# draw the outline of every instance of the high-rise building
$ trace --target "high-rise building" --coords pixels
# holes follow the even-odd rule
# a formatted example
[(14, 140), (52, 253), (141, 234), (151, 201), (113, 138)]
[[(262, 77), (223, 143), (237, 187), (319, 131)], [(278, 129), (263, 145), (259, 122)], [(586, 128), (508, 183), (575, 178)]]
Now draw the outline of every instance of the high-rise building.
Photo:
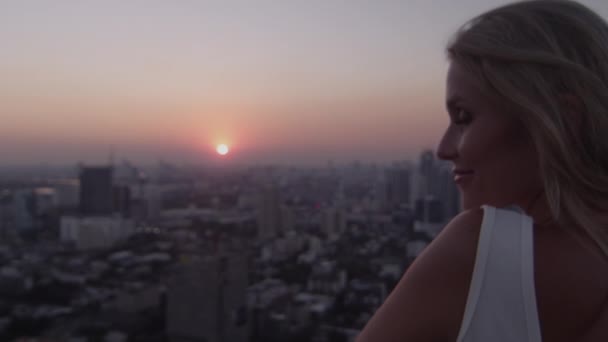
[(438, 180), (437, 178), (438, 191), (437, 196), (443, 206), (446, 219), (451, 219), (459, 213), (461, 208), (460, 198), (460, 194), (456, 184), (453, 179), (453, 174), (450, 166), (443, 164), (438, 171)]
[(106, 249), (126, 240), (135, 230), (134, 221), (120, 217), (100, 216), (80, 217), (66, 216), (62, 216), (60, 222), (60, 239), (64, 242), (72, 242), (77, 249), (82, 250)]
[(111, 215), (114, 210), (113, 192), (112, 183), (112, 168), (109, 166), (104, 166), (100, 167), (82, 167), (80, 171), (80, 214), (86, 216), (104, 216)]
[(258, 202), (258, 237), (263, 240), (274, 238), (282, 231), (282, 213), (281, 200), (279, 190), (276, 185), (272, 185), (262, 188)]
[(139, 169), (126, 160), (124, 160), (120, 163), (118, 163), (113, 166), (113, 179), (115, 184), (137, 184), (140, 178), (144, 174)]
[(54, 210), (58, 208), (58, 199), (57, 192), (52, 188), (44, 187), (34, 189), (33, 193), (34, 199), (34, 211), (36, 216), (44, 215), (48, 214)]
[(15, 222), (17, 230), (25, 230), (30, 229), (34, 227), (35, 199), (33, 191), (26, 189), (18, 190), (13, 193), (14, 198), (15, 218)]
[(434, 154), (432, 150), (426, 150), (421, 153), (420, 158), (419, 168), (421, 173), (424, 174), (429, 174), (432, 170), (434, 166), (435, 162), (435, 159)]
[(322, 230), (329, 236), (338, 236), (346, 231), (346, 214), (343, 209), (330, 207), (324, 210), (323, 215), (322, 226)]
[(114, 185), (112, 189), (113, 201), (113, 209), (114, 213), (118, 213), (123, 217), (131, 217), (131, 190), (129, 186), (123, 185)]
[(440, 200), (432, 196), (427, 196), (427, 197), (416, 200), (415, 210), (414, 212), (415, 220), (417, 221), (429, 223), (443, 223), (445, 219), (444, 210), (443, 205)]
[(62, 209), (70, 209), (74, 210), (78, 208), (79, 204), (80, 186), (78, 179), (65, 179), (63, 180), (59, 180), (54, 182), (53, 187), (57, 194), (58, 206)]
[(421, 153), (418, 168), (419, 177), (418, 178), (418, 195), (416, 199), (423, 198), (429, 195), (437, 196), (438, 187), (436, 182), (437, 178), (437, 165), (433, 150), (426, 150)]
[(183, 262), (178, 268), (175, 275), (169, 282), (167, 297), (167, 310), (166, 314), (167, 332), (170, 342), (243, 342), (248, 341), (250, 321), (246, 306), (246, 291), (248, 284), (248, 276), (247, 256), (240, 254), (211, 256), (204, 259)]
[(425, 199), (430, 196), (440, 203), (442, 207), (442, 212), (441, 216), (445, 219), (448, 220), (457, 215), (460, 211), (460, 197), (458, 189), (454, 182), (451, 167), (448, 163), (436, 160), (432, 151), (428, 150), (423, 152), (420, 157), (418, 168), (418, 172), (415, 176), (416, 192), (416, 200)]
[(384, 199), (384, 203), (390, 207), (394, 208), (405, 205), (410, 207), (411, 203), (411, 170), (406, 166), (399, 165), (388, 168), (385, 172), (385, 174), (382, 191)]

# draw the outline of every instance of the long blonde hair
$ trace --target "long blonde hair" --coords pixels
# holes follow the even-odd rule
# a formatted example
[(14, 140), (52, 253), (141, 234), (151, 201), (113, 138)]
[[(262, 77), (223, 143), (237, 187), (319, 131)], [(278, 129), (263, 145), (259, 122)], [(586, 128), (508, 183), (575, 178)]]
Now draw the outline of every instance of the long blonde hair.
[(447, 47), (449, 59), (462, 65), (490, 91), (510, 102), (518, 108), (516, 113), (532, 138), (539, 157), (540, 169), (549, 206), (554, 219), (563, 225), (572, 224), (583, 229), (608, 257), (608, 224), (606, 220), (608, 196), (608, 24), (598, 15), (588, 8), (576, 2), (564, 0), (536, 0), (513, 3), (487, 12), (475, 18), (460, 29)]

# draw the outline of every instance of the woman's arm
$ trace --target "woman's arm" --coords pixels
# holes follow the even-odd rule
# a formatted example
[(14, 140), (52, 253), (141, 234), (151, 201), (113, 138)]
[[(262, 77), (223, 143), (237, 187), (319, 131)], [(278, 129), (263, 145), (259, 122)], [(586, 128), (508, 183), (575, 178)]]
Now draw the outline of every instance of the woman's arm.
[(456, 341), (463, 315), (476, 254), (477, 242), (483, 214), (482, 208), (464, 212), (455, 217), (412, 264), (389, 296), (374, 315), (357, 338), (357, 342)]

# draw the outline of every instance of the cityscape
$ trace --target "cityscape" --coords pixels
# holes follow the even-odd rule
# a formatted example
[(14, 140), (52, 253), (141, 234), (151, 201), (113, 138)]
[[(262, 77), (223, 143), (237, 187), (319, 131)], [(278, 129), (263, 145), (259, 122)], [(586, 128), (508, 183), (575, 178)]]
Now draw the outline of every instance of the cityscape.
[(432, 150), (423, 151), (416, 160), (384, 164), (356, 162), (340, 164), (329, 162), (322, 167), (286, 166), (210, 166), (178, 165), (161, 161), (151, 166), (137, 166), (126, 160), (110, 160), (102, 165), (82, 164), (3, 170), (0, 187), (0, 341), (154, 342), (352, 341), (391, 291), (409, 265), (460, 208), (459, 196), (448, 165), (436, 159)]
[[(439, 160), (434, 150), (455, 118), (446, 108), (446, 77), (451, 64), (445, 50), (460, 28), (478, 15), (514, 0), (422, 1), (281, 1), (267, 0), (171, 1), (131, 0), (80, 1), (66, 0), (42, 1), (0, 0), (0, 40), (4, 49), (0, 63), (0, 302), (0, 342), (353, 342), (417, 257), (463, 207), (450, 162)], [(608, 19), (607, 0), (576, 0)]]

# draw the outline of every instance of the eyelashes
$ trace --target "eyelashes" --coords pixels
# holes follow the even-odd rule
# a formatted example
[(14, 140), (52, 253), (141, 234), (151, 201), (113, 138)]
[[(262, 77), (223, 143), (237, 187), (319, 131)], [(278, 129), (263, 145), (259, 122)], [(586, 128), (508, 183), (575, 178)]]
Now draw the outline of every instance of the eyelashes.
[(472, 119), (473, 119), (472, 114), (468, 111), (462, 108), (456, 107), (453, 111), (451, 115), (452, 123), (456, 125), (466, 125), (470, 123), (471, 123)]

